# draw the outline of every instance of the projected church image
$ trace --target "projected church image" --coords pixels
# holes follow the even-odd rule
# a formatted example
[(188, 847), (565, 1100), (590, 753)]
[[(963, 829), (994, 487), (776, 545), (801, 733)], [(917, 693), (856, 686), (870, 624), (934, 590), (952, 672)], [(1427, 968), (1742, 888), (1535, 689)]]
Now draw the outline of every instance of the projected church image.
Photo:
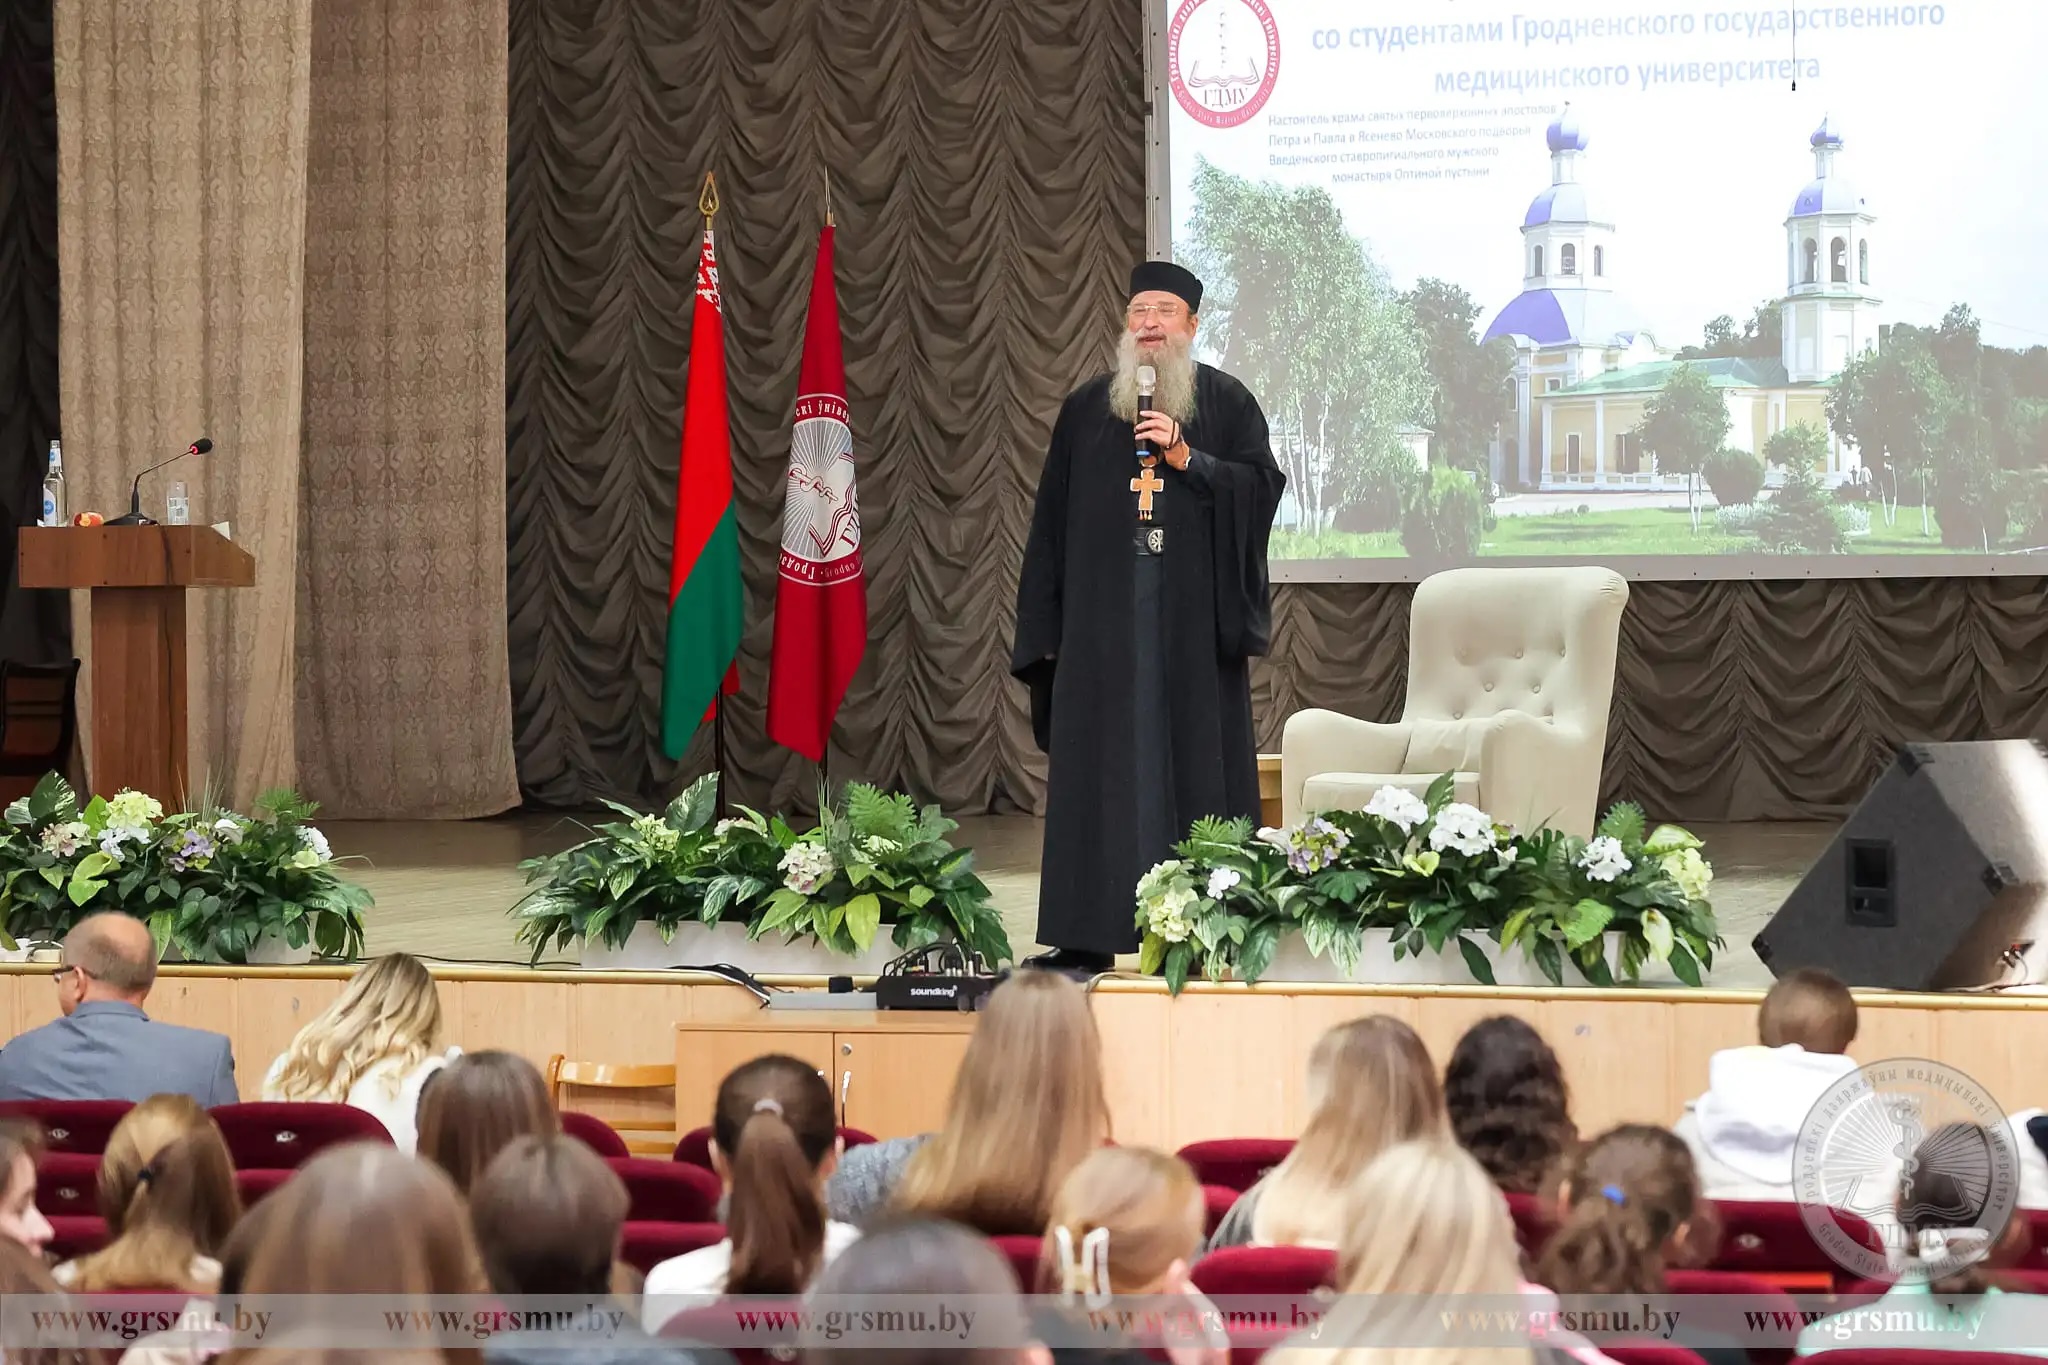
[[(1632, 271), (1685, 268), (1685, 262), (1631, 253), (1580, 177), (1590, 139), (1569, 105), (1546, 128), (1553, 182), (1533, 199), (1522, 223), (1524, 288), (1491, 322), (1484, 339), (1505, 338), (1514, 345), (1513, 410), (1490, 449), (1493, 478), (1504, 486), (1543, 489), (1656, 490), (1684, 488), (1685, 475), (1658, 469), (1636, 434), (1647, 407), (1679, 363), (1627, 301), (1626, 281)], [(1728, 445), (1759, 455), (1772, 434), (1800, 423), (1828, 432), (1826, 401), (1829, 385), (1856, 354), (1878, 348), (1877, 298), (1870, 292), (1873, 215), (1838, 166), (1845, 140), (1826, 120), (1811, 135), (1815, 177), (1798, 192), (1785, 221), (1787, 280), (1777, 307), (1778, 354), (1709, 356), (1689, 361), (1723, 396), (1731, 420)], [(1861, 461), (1854, 445), (1829, 432), (1824, 479), (1835, 484), (1861, 477)]]

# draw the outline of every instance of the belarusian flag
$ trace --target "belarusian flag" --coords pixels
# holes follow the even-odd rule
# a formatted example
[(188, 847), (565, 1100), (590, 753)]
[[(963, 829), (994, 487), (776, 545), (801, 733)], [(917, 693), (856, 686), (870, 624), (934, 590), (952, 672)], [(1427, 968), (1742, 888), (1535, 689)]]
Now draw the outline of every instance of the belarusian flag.
[(736, 691), (735, 661), (743, 624), (742, 582), (733, 498), (722, 318), (712, 231), (706, 224), (698, 269), (685, 403), (672, 558), (662, 717), (663, 750), (678, 759), (721, 691)]
[(833, 227), (822, 230), (812, 285), (788, 472), (767, 716), (768, 737), (818, 762), (823, 760), (833, 720), (865, 650), (866, 610), (852, 441), (849, 427), (833, 266)]

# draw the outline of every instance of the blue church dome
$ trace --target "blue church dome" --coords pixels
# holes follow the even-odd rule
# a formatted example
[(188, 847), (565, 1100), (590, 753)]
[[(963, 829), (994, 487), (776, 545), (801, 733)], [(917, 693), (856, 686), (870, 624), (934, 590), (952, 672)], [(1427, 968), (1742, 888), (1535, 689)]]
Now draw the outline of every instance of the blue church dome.
[(1552, 153), (1586, 150), (1588, 142), (1568, 102), (1561, 112), (1547, 127), (1546, 134), (1547, 145)]
[(1554, 222), (1563, 223), (1583, 223), (1591, 221), (1587, 195), (1583, 186), (1574, 182), (1552, 185), (1539, 193), (1532, 201), (1526, 214), (1523, 226), (1527, 228)]
[(1810, 137), (1810, 145), (1815, 148), (1829, 147), (1840, 148), (1843, 144), (1843, 140), (1839, 133), (1832, 130), (1830, 118), (1825, 118)]
[(1842, 176), (1828, 176), (1810, 181), (1799, 193), (1791, 209), (1791, 216), (1801, 216), (1824, 213), (1859, 213), (1865, 211), (1867, 201)]

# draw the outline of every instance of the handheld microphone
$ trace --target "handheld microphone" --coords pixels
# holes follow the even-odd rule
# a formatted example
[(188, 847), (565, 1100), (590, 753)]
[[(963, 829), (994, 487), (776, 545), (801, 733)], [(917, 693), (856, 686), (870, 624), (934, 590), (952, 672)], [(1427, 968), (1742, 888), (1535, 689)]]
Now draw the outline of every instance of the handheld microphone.
[[(1156, 369), (1150, 365), (1140, 365), (1136, 371), (1136, 380), (1139, 391), (1138, 400), (1138, 412), (1141, 417), (1151, 412), (1154, 391), (1156, 386)], [(1147, 440), (1140, 444), (1138, 454), (1158, 455), (1157, 443)]]
[(114, 526), (137, 526), (157, 524), (154, 519), (142, 515), (139, 502), (139, 486), (143, 477), (185, 457), (208, 454), (213, 448), (213, 444), (209, 438), (201, 437), (181, 452), (138, 473), (131, 488), (131, 505), (129, 513), (108, 523)]

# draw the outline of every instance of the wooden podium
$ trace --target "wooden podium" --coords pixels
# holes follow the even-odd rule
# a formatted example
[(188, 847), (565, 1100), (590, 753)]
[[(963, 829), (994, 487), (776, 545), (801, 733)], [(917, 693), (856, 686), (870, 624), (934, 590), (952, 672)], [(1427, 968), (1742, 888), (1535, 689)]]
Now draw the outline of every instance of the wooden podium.
[(248, 587), (254, 583), (254, 557), (208, 526), (23, 527), (18, 532), (18, 583), (25, 588), (90, 589), (92, 640), (92, 751), (89, 778), (95, 790), (110, 795), (126, 786), (156, 797), (170, 809), (194, 795), (187, 790), (187, 633), (185, 591), (193, 587)]

